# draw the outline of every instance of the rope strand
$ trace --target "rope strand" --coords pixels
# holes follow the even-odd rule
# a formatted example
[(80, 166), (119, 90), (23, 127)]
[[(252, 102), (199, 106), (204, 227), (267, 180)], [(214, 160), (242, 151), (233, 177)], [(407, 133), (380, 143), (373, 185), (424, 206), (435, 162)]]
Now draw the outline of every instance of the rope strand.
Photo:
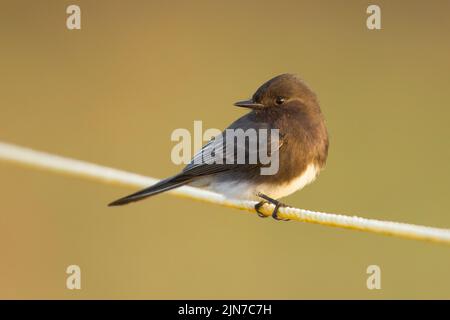
[[(99, 165), (38, 151), (6, 143), (0, 142), (0, 160), (12, 163), (25, 165), (37, 169), (41, 169), (102, 182), (108, 184), (115, 184), (137, 188), (144, 188), (156, 183), (157, 179)], [(388, 235), (403, 238), (443, 243), (450, 245), (450, 229), (445, 229), (395, 222), (377, 220), (345, 215), (319, 212), (290, 207), (280, 207), (278, 214), (280, 218), (350, 229)], [(255, 213), (254, 206), (257, 202), (251, 201), (244, 201), (228, 199), (219, 194), (187, 186), (183, 186), (168, 192), (174, 195), (249, 211)], [(274, 207), (273, 205), (265, 205), (261, 210), (265, 215), (270, 215)]]

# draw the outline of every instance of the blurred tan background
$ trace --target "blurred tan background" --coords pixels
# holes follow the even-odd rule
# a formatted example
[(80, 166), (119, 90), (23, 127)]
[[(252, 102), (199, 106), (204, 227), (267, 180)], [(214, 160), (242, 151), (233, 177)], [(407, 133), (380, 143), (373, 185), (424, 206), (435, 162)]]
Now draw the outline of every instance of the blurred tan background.
[[(203, 120), (205, 127), (223, 128), (245, 111), (231, 106), (234, 101), (249, 97), (261, 83), (282, 72), (299, 72), (319, 95), (331, 137), (328, 166), (315, 183), (283, 201), (302, 208), (450, 228), (449, 199), (450, 78), (449, 1), (374, 1), (382, 7), (382, 31), (369, 31), (366, 27), (366, 7), (373, 2), (359, 1), (247, 1), (6, 1), (1, 2), (0, 19), (0, 93), (0, 140), (161, 178), (180, 170), (170, 161), (170, 135), (175, 128), (192, 128), (194, 120)], [(450, 298), (450, 247), (301, 223), (280, 223), (234, 210), (165, 195), (122, 208), (108, 208), (105, 204), (134, 190), (101, 184), (0, 163), (1, 190), (0, 229), (0, 298), (254, 298), (258, 299), (339, 298)], [(382, 289), (371, 291), (366, 288), (366, 267), (374, 263), (382, 267)], [(78, 4), (82, 11), (82, 30), (66, 30), (67, 5)], [(82, 290), (66, 290), (67, 265), (78, 264), (82, 271)]]

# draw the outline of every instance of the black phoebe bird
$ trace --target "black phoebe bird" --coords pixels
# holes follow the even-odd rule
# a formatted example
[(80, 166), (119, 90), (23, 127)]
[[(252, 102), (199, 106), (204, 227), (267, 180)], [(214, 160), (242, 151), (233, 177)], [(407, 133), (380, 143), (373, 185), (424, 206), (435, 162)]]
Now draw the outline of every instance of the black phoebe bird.
[[(163, 180), (145, 189), (115, 201), (108, 205), (113, 206), (121, 205), (136, 201), (185, 185), (203, 188), (223, 194), (230, 198), (251, 200), (264, 199), (254, 206), (259, 216), (264, 216), (259, 209), (266, 203), (272, 203), (276, 206), (271, 217), (278, 219), (277, 215), (279, 207), (285, 205), (276, 200), (293, 193), (313, 181), (324, 166), (326, 162), (328, 150), (328, 134), (316, 95), (297, 75), (289, 74), (282, 74), (263, 84), (254, 94), (251, 100), (236, 102), (235, 106), (252, 109), (251, 111), (231, 124), (227, 129), (257, 130), (264, 129), (278, 129), (279, 135), (278, 146), (268, 146), (269, 152), (278, 152), (278, 169), (275, 174), (263, 175), (260, 170), (266, 165), (259, 160), (250, 164), (249, 158), (259, 151), (259, 143), (256, 148), (247, 141), (231, 148), (227, 148), (225, 131), (219, 136), (223, 139), (214, 139), (204, 145), (201, 151), (196, 154), (190, 163), (178, 174)], [(225, 161), (230, 158), (236, 160), (238, 149), (244, 150), (246, 163)], [(222, 157), (223, 161), (206, 161), (218, 154)], [(211, 152), (212, 149), (222, 152)]]

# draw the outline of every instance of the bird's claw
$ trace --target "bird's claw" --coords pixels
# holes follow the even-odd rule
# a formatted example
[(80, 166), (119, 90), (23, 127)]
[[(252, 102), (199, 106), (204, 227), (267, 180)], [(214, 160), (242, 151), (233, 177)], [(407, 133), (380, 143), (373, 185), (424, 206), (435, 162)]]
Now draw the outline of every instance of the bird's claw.
[(278, 201), (276, 201), (274, 210), (273, 210), (272, 214), (272, 218), (279, 221), (288, 221), (291, 219), (282, 219), (278, 217), (278, 211), (280, 207), (286, 207), (286, 205)]
[(268, 202), (266, 201), (262, 201), (260, 202), (259, 202), (254, 206), (255, 210), (256, 211), (258, 216), (262, 218), (267, 218), (268, 216), (264, 214), (260, 211), (260, 208), (266, 203)]
[(255, 209), (259, 217), (261, 217), (266, 218), (267, 216), (262, 213), (259, 209), (266, 203), (271, 203), (275, 205), (275, 207), (271, 215), (275, 220), (282, 221), (288, 221), (291, 219), (282, 219), (278, 217), (278, 211), (280, 207), (285, 207), (286, 205), (261, 193), (258, 193), (257, 196), (263, 199), (265, 199), (255, 205)]

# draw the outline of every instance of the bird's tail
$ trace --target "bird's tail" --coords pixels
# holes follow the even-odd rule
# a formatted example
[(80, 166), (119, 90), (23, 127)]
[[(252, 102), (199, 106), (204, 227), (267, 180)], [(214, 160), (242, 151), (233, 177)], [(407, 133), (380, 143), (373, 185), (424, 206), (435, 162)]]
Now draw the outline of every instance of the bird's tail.
[(149, 187), (127, 196), (119, 199), (107, 205), (109, 206), (118, 206), (141, 200), (154, 195), (176, 188), (186, 184), (191, 180), (186, 177), (178, 175), (178, 176), (171, 177), (160, 181), (157, 183)]

